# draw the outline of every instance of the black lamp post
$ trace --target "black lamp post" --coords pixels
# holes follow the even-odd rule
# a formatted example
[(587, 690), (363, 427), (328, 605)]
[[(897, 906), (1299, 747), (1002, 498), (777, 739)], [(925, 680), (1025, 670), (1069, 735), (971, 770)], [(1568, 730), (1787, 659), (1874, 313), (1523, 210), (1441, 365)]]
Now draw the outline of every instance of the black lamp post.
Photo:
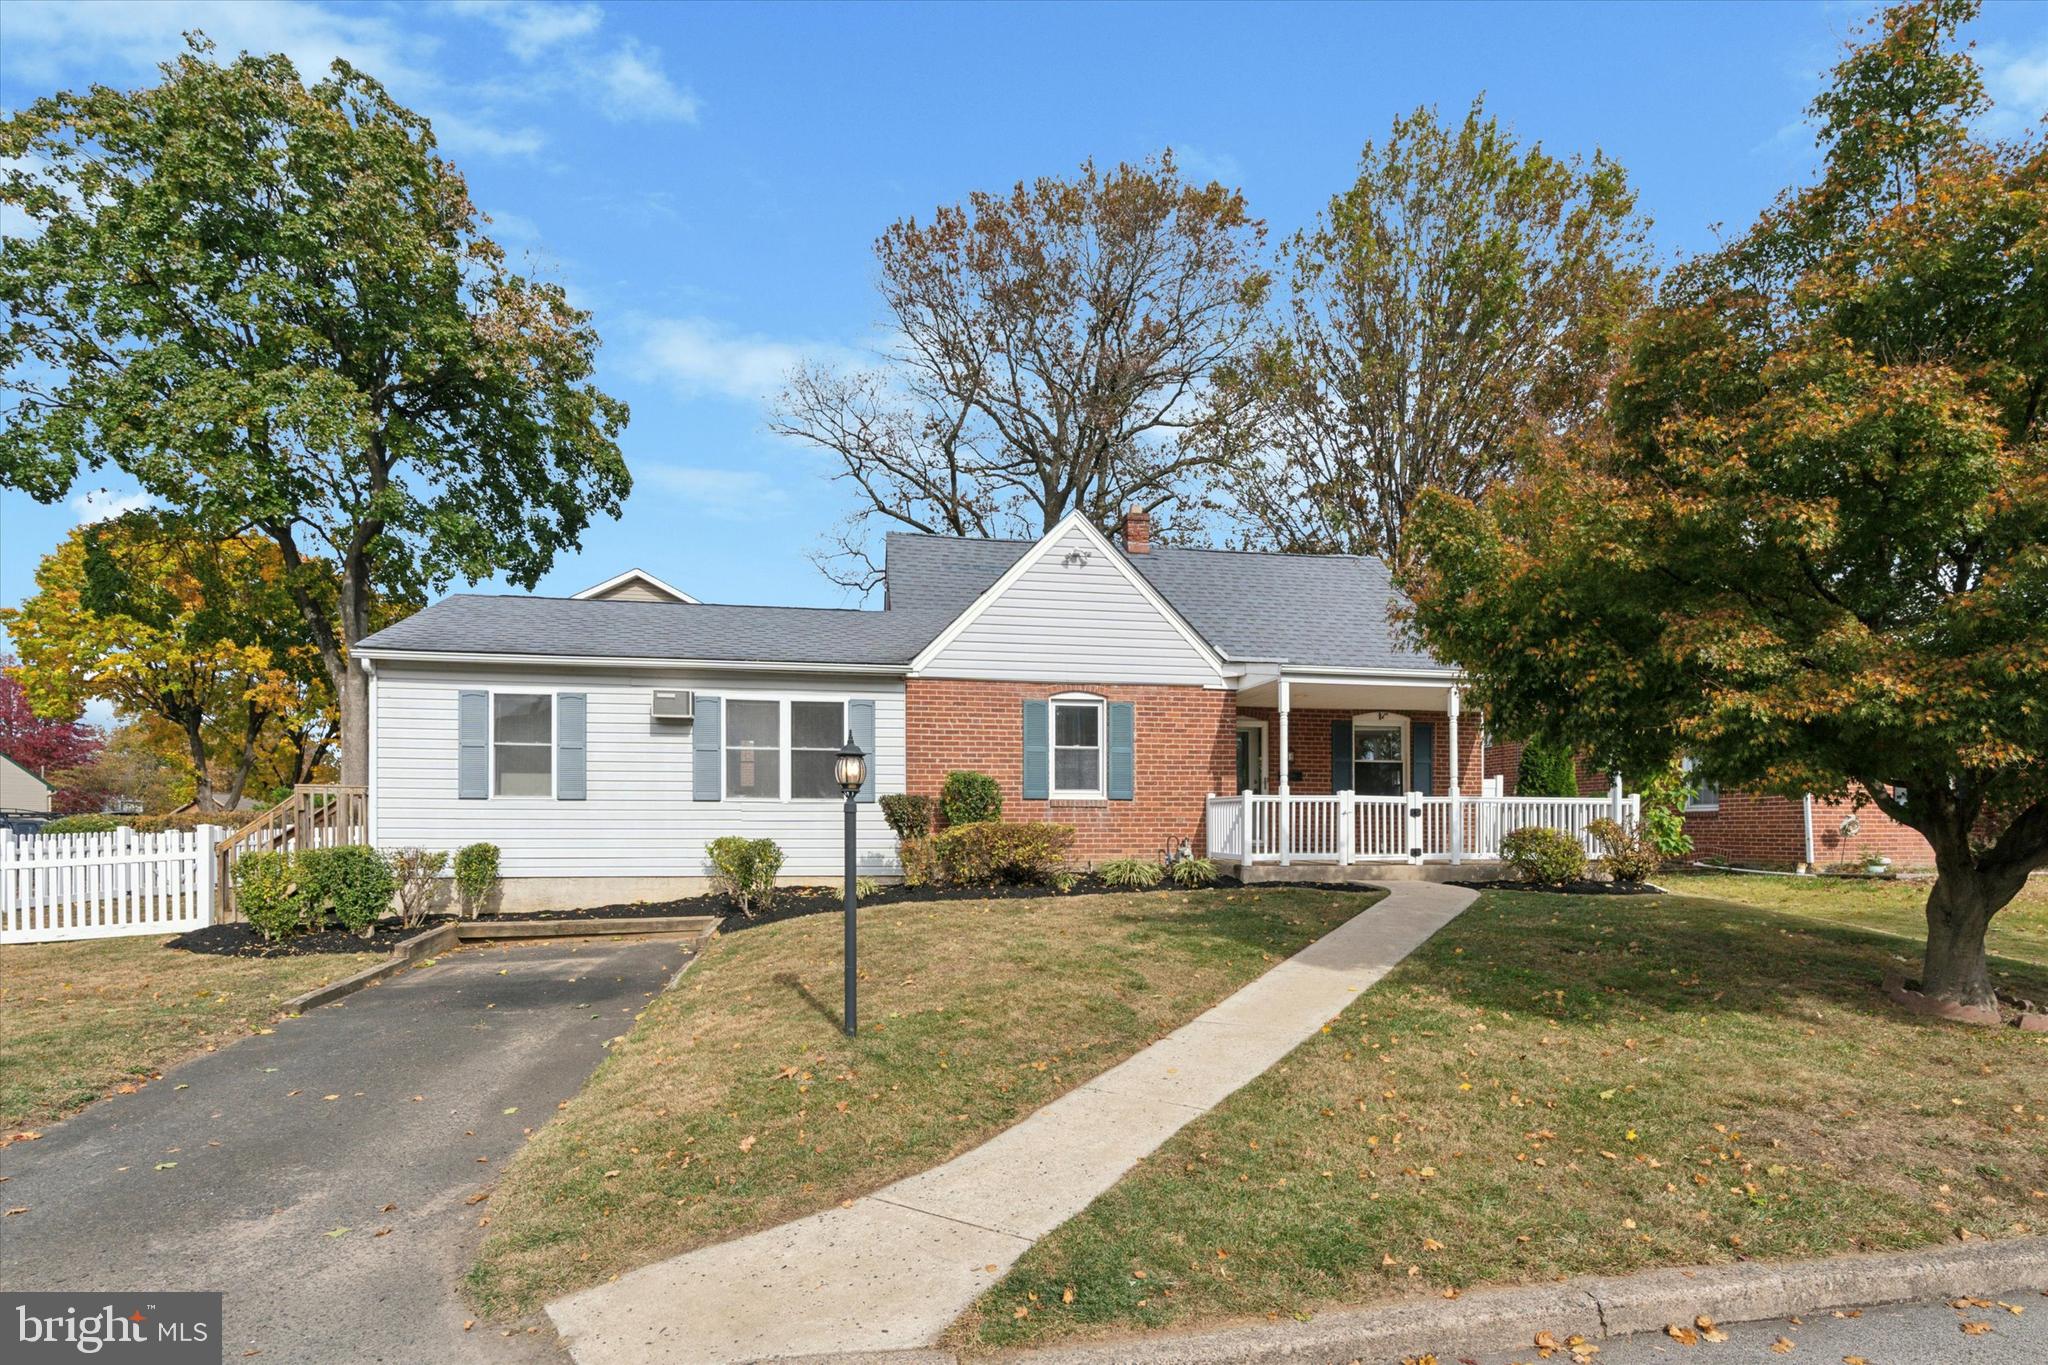
[(856, 804), (857, 796), (866, 779), (866, 757), (849, 732), (845, 746), (837, 754), (834, 773), (844, 796), (844, 1031), (850, 1037), (857, 1032), (857, 979)]

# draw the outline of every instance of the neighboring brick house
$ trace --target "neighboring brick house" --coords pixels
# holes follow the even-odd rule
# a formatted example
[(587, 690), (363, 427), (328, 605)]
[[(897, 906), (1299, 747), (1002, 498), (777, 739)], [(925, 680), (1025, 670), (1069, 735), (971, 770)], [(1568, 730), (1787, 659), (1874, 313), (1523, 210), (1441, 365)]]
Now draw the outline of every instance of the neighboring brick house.
[[(1900, 868), (1933, 866), (1933, 851), (1923, 836), (1868, 804), (1859, 809), (1851, 802), (1766, 795), (1702, 785), (1685, 814), (1684, 829), (1693, 841), (1693, 857), (1772, 869), (1825, 869), (1881, 855)], [(1514, 793), (1522, 745), (1506, 741), (1485, 748), (1484, 776), (1501, 779), (1508, 793)], [(1578, 766), (1579, 789), (1585, 795), (1609, 790), (1610, 776), (1581, 760)]]
[[(875, 876), (897, 872), (896, 848), (874, 798), (898, 790), (936, 795), (950, 770), (983, 771), (1001, 786), (1005, 817), (1072, 824), (1081, 862), (1185, 847), (1223, 854), (1250, 829), (1250, 859), (1349, 861), (1478, 858), (1502, 822), (1477, 810), (1484, 761), (1476, 716), (1461, 716), (1459, 674), (1406, 644), (1389, 615), (1399, 598), (1379, 560), (1154, 547), (1147, 516), (1131, 514), (1118, 546), (1077, 515), (1030, 542), (890, 535), (880, 611), (707, 605), (636, 569), (571, 598), (454, 595), (362, 641), (355, 659), (372, 674), (369, 826), (374, 844), (449, 849), (480, 839), (500, 845), (507, 907), (595, 903), (674, 894), (703, 885), (706, 843), (728, 833), (777, 839), (791, 880), (835, 878), (841, 869), (842, 815), (829, 760), (849, 732), (872, 761), (857, 809), (858, 865)], [(1580, 829), (1600, 804), (1561, 813)]]

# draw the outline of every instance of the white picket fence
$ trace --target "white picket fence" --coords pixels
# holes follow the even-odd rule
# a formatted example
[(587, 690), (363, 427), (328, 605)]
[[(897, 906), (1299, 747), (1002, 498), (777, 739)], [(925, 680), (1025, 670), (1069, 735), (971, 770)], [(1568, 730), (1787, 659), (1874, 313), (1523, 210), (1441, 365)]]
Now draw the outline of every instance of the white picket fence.
[(174, 934), (204, 927), (214, 919), (215, 871), (214, 845), (224, 831), (210, 825), (193, 830), (140, 834), (126, 828), (104, 833), (16, 836), (0, 830), (0, 943), (42, 942), (150, 934)]

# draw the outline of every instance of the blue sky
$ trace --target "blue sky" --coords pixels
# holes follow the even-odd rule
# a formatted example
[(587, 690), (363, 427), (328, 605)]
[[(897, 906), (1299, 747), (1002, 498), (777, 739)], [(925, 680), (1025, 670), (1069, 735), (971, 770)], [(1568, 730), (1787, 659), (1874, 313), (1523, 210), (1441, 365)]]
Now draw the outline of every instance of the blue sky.
[[(878, 5), (320, 4), (283, 0), (226, 3), (61, 5), (14, 2), (0, 9), (0, 102), (10, 109), (58, 87), (144, 84), (187, 27), (205, 29), (223, 49), (284, 50), (308, 73), (343, 54), (428, 116), (505, 243), (591, 308), (604, 341), (599, 381), (633, 408), (624, 445), (637, 485), (620, 522), (598, 526), (540, 585), (567, 594), (636, 564), (707, 600), (832, 605), (846, 600), (804, 557), (850, 503), (820, 458), (766, 433), (763, 400), (797, 359), (858, 360), (879, 330), (870, 243), (892, 220), (1028, 177), (1174, 148), (1187, 169), (1241, 186), (1277, 239), (1301, 225), (1354, 174), (1359, 147), (1419, 103), (1458, 113), (1478, 93), (1523, 136), (1559, 153), (1604, 150), (1628, 168), (1665, 259), (1710, 246), (1715, 223), (1739, 226), (1813, 163), (1802, 111), (1866, 5)], [(1972, 31), (2005, 127), (2036, 121), (2048, 105), (2048, 5), (1991, 4)], [(35, 564), (75, 523), (134, 494), (119, 482), (51, 508), (0, 491), (0, 604), (27, 594)]]

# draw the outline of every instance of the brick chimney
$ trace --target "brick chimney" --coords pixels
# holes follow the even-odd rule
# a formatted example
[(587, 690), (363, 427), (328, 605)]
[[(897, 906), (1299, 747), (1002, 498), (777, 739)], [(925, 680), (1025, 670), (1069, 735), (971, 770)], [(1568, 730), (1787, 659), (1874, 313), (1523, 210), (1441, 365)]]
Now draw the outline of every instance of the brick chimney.
[(1123, 547), (1127, 554), (1136, 555), (1149, 553), (1151, 520), (1148, 512), (1134, 508), (1127, 511), (1124, 516), (1122, 534)]

